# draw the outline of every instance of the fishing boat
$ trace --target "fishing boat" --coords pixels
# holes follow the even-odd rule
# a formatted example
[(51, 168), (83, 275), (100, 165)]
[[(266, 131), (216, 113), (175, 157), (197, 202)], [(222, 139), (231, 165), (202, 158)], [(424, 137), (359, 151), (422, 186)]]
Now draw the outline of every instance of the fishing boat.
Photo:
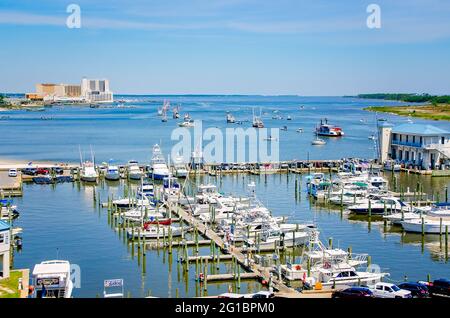
[(133, 160), (129, 160), (127, 165), (128, 177), (133, 180), (141, 180), (142, 176), (143, 178), (143, 173), (140, 168), (137, 161)]
[(164, 178), (169, 176), (170, 174), (168, 167), (162, 154), (161, 147), (157, 144), (155, 144), (153, 148), (153, 153), (151, 163), (151, 177), (155, 180), (163, 180)]
[(157, 225), (149, 225), (141, 229), (141, 231), (133, 230), (135, 231), (129, 230), (127, 231), (128, 237), (134, 239), (140, 238), (143, 239), (157, 239), (168, 238), (169, 236), (174, 237), (178, 237), (182, 235), (183, 231), (182, 227), (176, 227), (171, 225), (167, 226), (160, 225), (156, 224)]
[(178, 178), (186, 178), (188, 175), (188, 171), (185, 164), (183, 162), (183, 157), (181, 156), (179, 156), (174, 159), (174, 167), (173, 165), (174, 172), (174, 176)]
[(344, 135), (344, 133), (341, 128), (333, 125), (328, 124), (328, 119), (323, 119), (325, 120), (321, 120), (320, 124), (316, 129), (316, 134), (320, 136), (335, 137), (345, 136)]
[(254, 109), (253, 110), (253, 114), (252, 127), (257, 128), (264, 128), (264, 124), (261, 117), (261, 108), (260, 111), (260, 116), (255, 116)]
[(31, 297), (34, 298), (71, 298), (73, 289), (73, 283), (71, 280), (71, 267), (69, 261), (57, 260), (53, 260), (49, 261), (45, 261), (35, 265), (32, 274), (33, 291)]
[(105, 174), (105, 179), (108, 180), (112, 181), (116, 181), (120, 179), (120, 175), (118, 166), (113, 164), (112, 164), (111, 160), (107, 167)]
[(231, 113), (228, 113), (226, 117), (227, 124), (228, 123), (235, 123), (236, 121), (234, 117)]
[(312, 145), (318, 146), (325, 145), (326, 143), (326, 141), (322, 139), (318, 138), (317, 138), (312, 141), (311, 142)]
[(80, 178), (82, 181), (89, 182), (97, 182), (98, 174), (95, 168), (95, 162), (93, 153), (91, 147), (91, 155), (92, 161), (87, 161), (83, 162), (82, 153), (81, 155), (81, 151), (79, 148), (80, 156), (80, 161), (81, 165)]

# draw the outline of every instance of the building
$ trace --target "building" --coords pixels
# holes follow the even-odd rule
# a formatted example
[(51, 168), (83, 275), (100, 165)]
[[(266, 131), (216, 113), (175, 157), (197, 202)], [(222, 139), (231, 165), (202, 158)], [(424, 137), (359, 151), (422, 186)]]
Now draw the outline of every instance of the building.
[(81, 84), (82, 85), (66, 84), (40, 83), (36, 85), (36, 93), (27, 93), (26, 98), (33, 101), (56, 102), (75, 102), (79, 103), (94, 102), (113, 102), (113, 94), (109, 88), (109, 81), (106, 79), (89, 79), (83, 78)]
[(83, 78), (81, 85), (81, 95), (87, 100), (91, 102), (113, 102), (113, 92), (110, 91), (109, 84), (109, 80), (105, 79), (91, 79)]
[(405, 164), (423, 169), (450, 169), (450, 132), (434, 126), (425, 124), (415, 124), (411, 123), (393, 126), (385, 122), (379, 126), (379, 158), (381, 162), (392, 159)]
[(8, 278), (10, 274), (10, 225), (4, 221), (0, 220), (0, 279), (4, 278)]

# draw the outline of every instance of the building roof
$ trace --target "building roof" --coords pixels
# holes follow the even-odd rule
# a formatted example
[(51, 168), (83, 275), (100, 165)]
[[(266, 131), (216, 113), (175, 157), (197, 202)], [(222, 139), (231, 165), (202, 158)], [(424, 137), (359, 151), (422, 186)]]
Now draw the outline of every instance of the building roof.
[(427, 136), (429, 136), (450, 135), (450, 132), (434, 126), (426, 124), (421, 124), (410, 123), (406, 124), (402, 124), (398, 126), (395, 126), (392, 131), (393, 133), (412, 134)]
[(7, 222), (0, 220), (0, 231), (5, 231), (10, 229), (10, 225)]

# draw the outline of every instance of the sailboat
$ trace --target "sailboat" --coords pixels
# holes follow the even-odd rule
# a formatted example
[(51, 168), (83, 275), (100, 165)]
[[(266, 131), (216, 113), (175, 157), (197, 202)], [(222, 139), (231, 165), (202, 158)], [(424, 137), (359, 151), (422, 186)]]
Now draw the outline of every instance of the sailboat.
[(234, 117), (231, 113), (227, 113), (226, 119), (227, 123), (235, 123), (236, 121)]
[(255, 128), (264, 128), (264, 124), (261, 118), (261, 108), (260, 111), (260, 116), (255, 116), (254, 112), (254, 108), (253, 111), (253, 121), (252, 126)]
[(178, 106), (174, 108), (173, 111), (173, 119), (178, 119), (180, 117), (179, 110), (179, 106)]

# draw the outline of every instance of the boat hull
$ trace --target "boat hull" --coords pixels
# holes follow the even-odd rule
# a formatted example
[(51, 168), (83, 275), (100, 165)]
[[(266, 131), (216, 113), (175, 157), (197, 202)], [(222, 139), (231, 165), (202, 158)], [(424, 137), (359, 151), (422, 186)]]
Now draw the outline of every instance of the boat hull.
[(97, 177), (95, 176), (83, 176), (83, 175), (80, 177), (81, 181), (88, 182), (93, 182), (91, 183), (97, 182)]

